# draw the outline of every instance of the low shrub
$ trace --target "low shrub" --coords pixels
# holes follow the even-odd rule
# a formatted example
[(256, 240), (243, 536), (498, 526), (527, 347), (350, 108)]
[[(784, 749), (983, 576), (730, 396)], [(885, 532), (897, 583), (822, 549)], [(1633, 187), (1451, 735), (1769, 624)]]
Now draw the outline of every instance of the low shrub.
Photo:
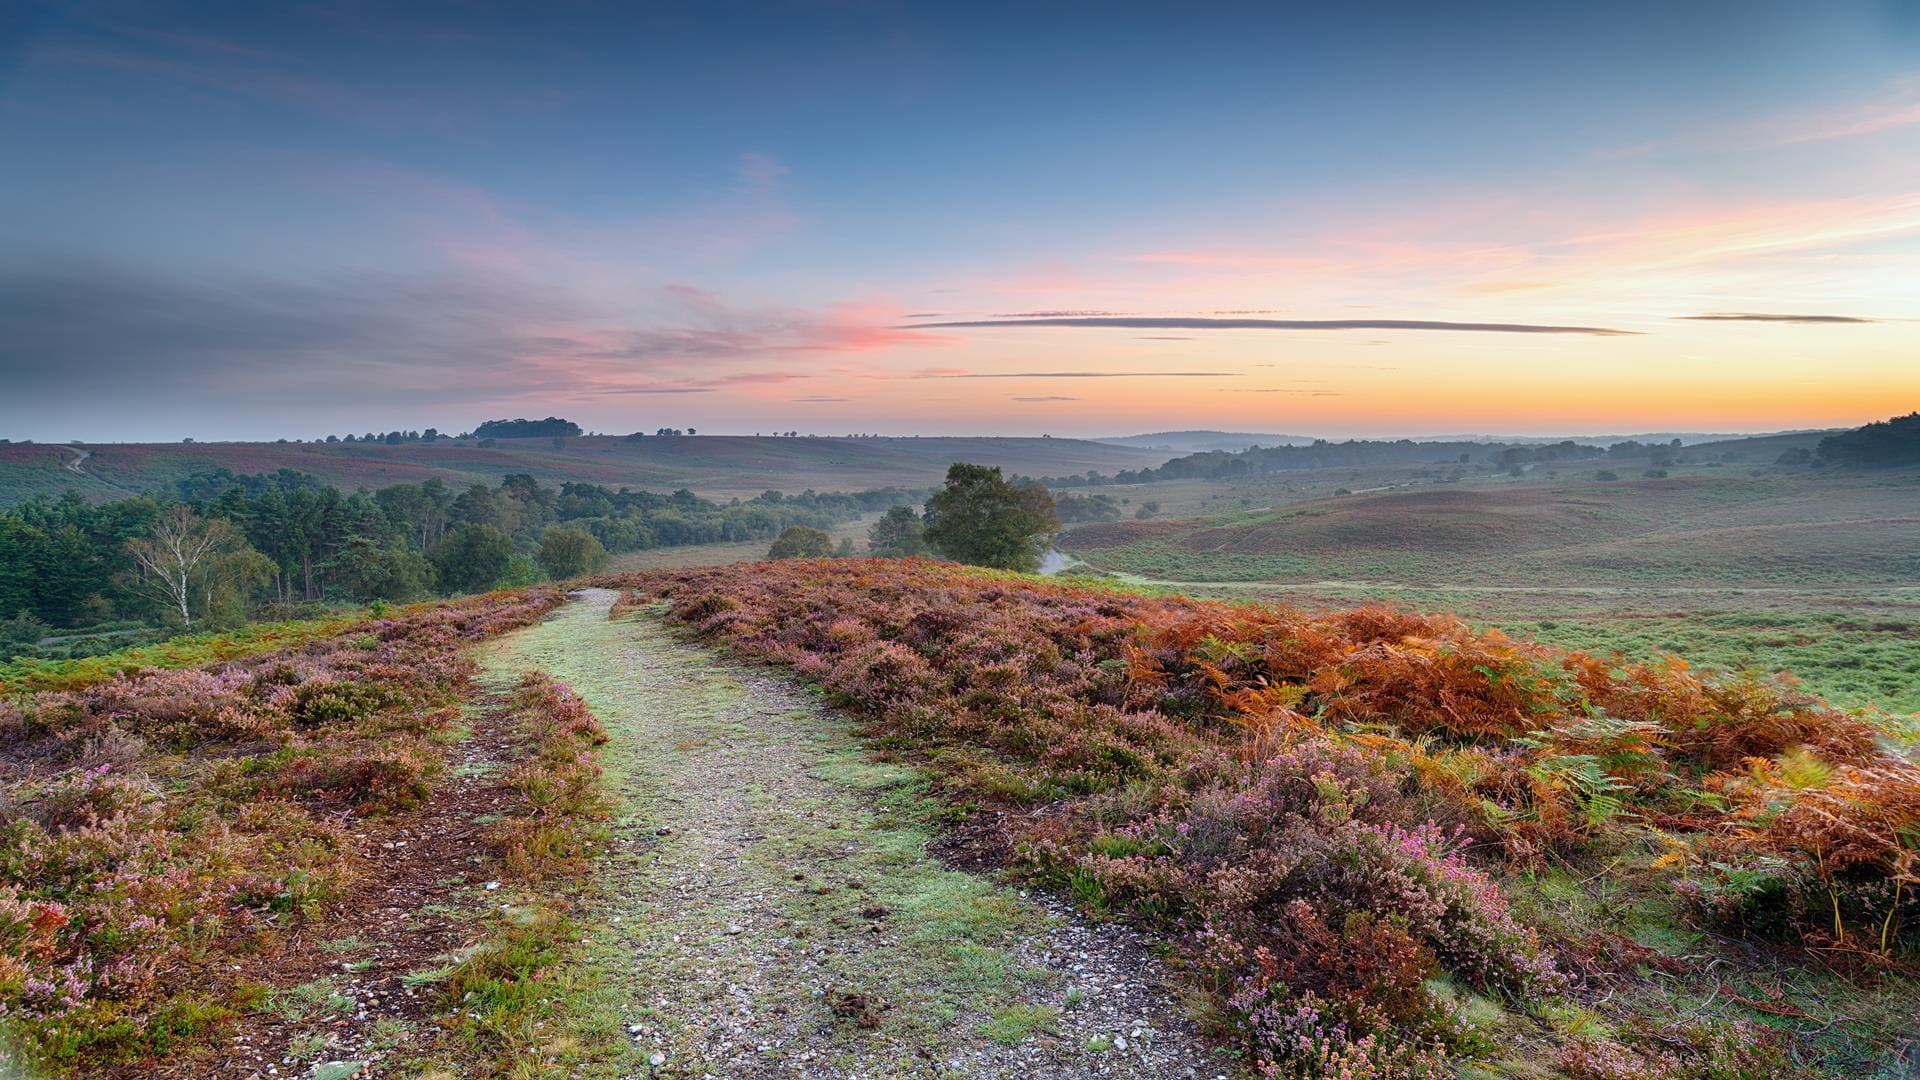
[(295, 634), (287, 647), (203, 668), (129, 670), (0, 704), (0, 775), (7, 795), (0, 807), (0, 1012), (8, 1033), (29, 1055), (59, 1067), (87, 1060), (130, 1060), (159, 1052), (223, 1017), (173, 976), (192, 965), (309, 919), (346, 885), (348, 843), (341, 811), (361, 814), (417, 804), (442, 766), (439, 750), (424, 735), (445, 728), (472, 669), (463, 645), (536, 620), (561, 601), (556, 593), (479, 597), (360, 624), (344, 635), (324, 638)]
[(788, 664), (870, 719), (894, 745), (917, 750), (976, 798), (1019, 805), (1005, 817), (1028, 866), (1091, 906), (1154, 922), (1176, 934), (1181, 956), (1230, 1007), (1253, 1055), (1271, 1075), (1439, 1075), (1458, 1030), (1427, 982), (1440, 974), (1525, 1011), (1567, 982), (1539, 935), (1515, 917), (1493, 875), (1554, 860), (1591, 860), (1618, 851), (1624, 823), (1657, 828), (1678, 854), (1655, 867), (1702, 911), (1743, 908), (1729, 877), (1789, 903), (1748, 927), (1796, 939), (1895, 950), (1914, 938), (1914, 850), (1920, 847), (1920, 809), (1906, 791), (1913, 766), (1880, 750), (1872, 726), (1799, 692), (1788, 679), (1704, 678), (1677, 661), (1647, 665), (1511, 640), (1452, 619), (1373, 609), (1314, 616), (1286, 608), (1117, 593), (918, 560), (832, 560), (651, 573), (605, 579), (632, 592), (627, 604), (665, 598), (671, 617), (750, 656)]

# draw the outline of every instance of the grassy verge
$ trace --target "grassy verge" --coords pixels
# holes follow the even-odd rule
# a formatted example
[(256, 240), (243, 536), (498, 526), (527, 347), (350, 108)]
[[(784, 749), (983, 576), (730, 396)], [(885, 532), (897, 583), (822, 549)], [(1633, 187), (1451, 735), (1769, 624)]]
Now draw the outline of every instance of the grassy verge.
[(438, 1047), (415, 1065), (422, 1077), (504, 1076), (509, 1077), (571, 1076), (616, 1057), (622, 1049), (616, 1029), (593, 1020), (602, 986), (583, 960), (585, 931), (577, 916), (584, 903), (578, 879), (605, 844), (610, 802), (600, 784), (599, 750), (608, 737), (582, 701), (568, 686), (529, 672), (514, 691), (508, 705), (530, 748), (507, 776), (519, 799), (516, 809), (493, 826), (503, 872), (500, 901), (487, 913), (482, 941), (453, 966), (432, 974), (441, 983)]
[(0, 663), (0, 696), (25, 692), (78, 690), (114, 677), (142, 670), (174, 670), (232, 661), (254, 655), (292, 648), (342, 634), (367, 617), (358, 612), (325, 618), (256, 623), (235, 630), (184, 635), (151, 644), (132, 647), (85, 658), (65, 660), (18, 658)]

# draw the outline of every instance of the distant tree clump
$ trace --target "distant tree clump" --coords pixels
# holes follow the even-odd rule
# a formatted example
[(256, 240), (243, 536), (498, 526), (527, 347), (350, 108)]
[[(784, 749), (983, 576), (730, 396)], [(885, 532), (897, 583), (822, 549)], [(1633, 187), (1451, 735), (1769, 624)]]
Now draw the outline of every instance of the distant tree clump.
[(547, 528), (542, 534), (539, 563), (549, 576), (558, 579), (572, 578), (592, 572), (604, 562), (606, 552), (599, 540), (584, 527), (569, 525), (556, 525)]
[(1868, 424), (1855, 430), (1823, 438), (1818, 445), (1815, 455), (1823, 462), (1852, 467), (1879, 468), (1920, 465), (1920, 411)]
[(1594, 475), (1594, 480), (1605, 482), (1617, 481), (1619, 477), (1617, 473), (1611, 470), (1599, 470)]
[(489, 420), (478, 425), (471, 434), (477, 438), (512, 438), (575, 437), (583, 434), (583, 428), (570, 421), (551, 416), (542, 420), (513, 419), (509, 420)]
[(768, 552), (768, 559), (814, 558), (829, 557), (833, 552), (833, 542), (830, 534), (822, 530), (806, 526), (793, 526), (786, 529), (775, 539)]
[[(1055, 494), (1056, 513), (1063, 523), (1114, 521), (1121, 516), (1120, 504), (1110, 495), (1098, 494), (1079, 496), (1068, 494)], [(1088, 473), (1089, 477), (1096, 477), (1097, 473)]]
[(1051, 494), (1038, 485), (1016, 486), (1004, 478), (1000, 469), (961, 462), (950, 466), (944, 487), (927, 501), (925, 539), (931, 550), (945, 558), (975, 565), (1031, 572), (1039, 568), (1044, 554), (1061, 527)]
[(911, 507), (896, 506), (889, 509), (871, 528), (868, 539), (869, 552), (875, 556), (904, 557), (924, 554), (927, 549), (923, 524), (919, 516)]

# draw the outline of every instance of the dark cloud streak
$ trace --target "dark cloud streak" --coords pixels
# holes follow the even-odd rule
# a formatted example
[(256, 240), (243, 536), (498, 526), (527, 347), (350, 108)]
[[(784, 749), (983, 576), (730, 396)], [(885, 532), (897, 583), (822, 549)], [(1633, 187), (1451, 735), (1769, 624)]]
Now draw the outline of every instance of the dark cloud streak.
[(1425, 320), (1287, 320), (1256, 318), (1064, 316), (993, 320), (972, 320), (914, 324), (916, 328), (1072, 327), (1077, 328), (1119, 328), (1145, 330), (1404, 330), (1624, 336), (1638, 332), (1602, 327), (1536, 324), (1456, 322)]
[(1755, 322), (1801, 324), (1872, 324), (1881, 320), (1861, 317), (1832, 315), (1728, 312), (1674, 317), (1686, 321)]

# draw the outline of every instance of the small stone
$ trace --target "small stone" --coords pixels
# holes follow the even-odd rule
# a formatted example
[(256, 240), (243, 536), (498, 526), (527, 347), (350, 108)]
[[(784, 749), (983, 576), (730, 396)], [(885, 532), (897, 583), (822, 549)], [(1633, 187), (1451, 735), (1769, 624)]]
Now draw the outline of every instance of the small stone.
[(663, 1065), (666, 1061), (666, 1055), (662, 1052), (656, 1051), (648, 1059), (650, 1065), (657, 1068)]

